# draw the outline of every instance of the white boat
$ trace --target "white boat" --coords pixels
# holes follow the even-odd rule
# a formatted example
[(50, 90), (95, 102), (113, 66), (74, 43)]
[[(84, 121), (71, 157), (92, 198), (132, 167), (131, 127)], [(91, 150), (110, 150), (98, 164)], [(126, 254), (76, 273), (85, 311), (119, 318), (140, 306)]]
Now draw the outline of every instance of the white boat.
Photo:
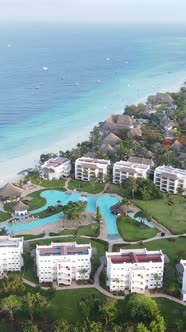
[(43, 65), (42, 70), (46, 70), (44, 71), (48, 70), (48, 67), (44, 66)]

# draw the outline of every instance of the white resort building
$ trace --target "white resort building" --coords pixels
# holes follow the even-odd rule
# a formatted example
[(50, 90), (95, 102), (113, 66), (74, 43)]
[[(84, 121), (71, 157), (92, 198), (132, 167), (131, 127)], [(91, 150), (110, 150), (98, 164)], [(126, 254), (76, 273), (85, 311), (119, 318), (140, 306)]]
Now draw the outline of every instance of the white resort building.
[(39, 279), (39, 283), (57, 281), (57, 284), (71, 285), (72, 280), (87, 280), (90, 278), (91, 268), (91, 261), (92, 251), (91, 244), (77, 244), (76, 242), (68, 243), (53, 243), (53, 241), (50, 245), (46, 245), (42, 246), (38, 245), (36, 247), (36, 262), (37, 276)]
[(106, 252), (107, 266), (107, 285), (110, 289), (110, 291), (123, 291), (128, 290), (132, 292), (143, 293), (145, 292), (145, 289), (150, 289), (161, 288), (163, 284), (164, 260), (164, 256), (161, 250), (159, 251), (148, 251), (145, 249), (138, 249), (126, 250), (120, 249), (120, 252)]
[(22, 258), (23, 250), (23, 237), (19, 238), (10, 238), (12, 237), (5, 235), (7, 236), (0, 236), (0, 277), (5, 272), (7, 272), (12, 271), (10, 272), (20, 271), (24, 264), (23, 257)]
[(116, 184), (121, 184), (123, 181), (124, 180), (130, 177), (139, 178), (143, 178), (147, 179), (149, 172), (150, 168), (150, 164), (136, 163), (135, 162), (123, 161), (122, 160), (120, 161), (115, 163), (113, 167), (113, 183)]
[(182, 300), (185, 301), (186, 301), (186, 260), (183, 260), (181, 259), (179, 264), (176, 265), (177, 274), (177, 278), (179, 282), (182, 286), (181, 287)]
[(186, 190), (186, 170), (174, 168), (170, 166), (160, 166), (155, 169), (154, 176), (154, 184), (163, 192), (168, 192), (176, 195), (178, 187)]
[(41, 166), (40, 171), (40, 177), (46, 180), (51, 180), (55, 179), (57, 180), (64, 177), (66, 178), (70, 175), (71, 167), (71, 163), (69, 159), (60, 157), (55, 157), (57, 158), (52, 158), (48, 160)]
[(75, 179), (78, 179), (84, 181), (90, 181), (91, 178), (96, 178), (99, 180), (97, 181), (105, 182), (105, 177), (108, 176), (109, 172), (109, 170), (110, 160), (105, 160), (92, 158), (82, 157), (80, 158), (78, 158), (75, 163)]

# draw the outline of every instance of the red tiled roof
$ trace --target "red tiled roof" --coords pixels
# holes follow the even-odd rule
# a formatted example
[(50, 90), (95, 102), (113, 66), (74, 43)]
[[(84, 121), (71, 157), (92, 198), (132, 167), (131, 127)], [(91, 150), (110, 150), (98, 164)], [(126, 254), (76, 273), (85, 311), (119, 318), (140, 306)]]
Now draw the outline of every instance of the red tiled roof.
[(111, 260), (111, 261), (113, 264), (130, 263), (138, 263), (155, 262), (160, 262), (162, 261), (161, 256), (161, 254), (147, 255), (149, 254), (139, 254), (131, 252), (129, 254), (123, 255), (110, 256)]

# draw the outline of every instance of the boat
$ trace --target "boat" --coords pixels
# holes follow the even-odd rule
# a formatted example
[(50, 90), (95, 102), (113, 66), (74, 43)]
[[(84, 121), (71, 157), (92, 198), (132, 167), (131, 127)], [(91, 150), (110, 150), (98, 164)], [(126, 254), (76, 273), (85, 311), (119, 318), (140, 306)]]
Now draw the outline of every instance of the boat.
[(75, 86), (79, 86), (81, 84), (79, 82), (75, 82), (74, 85)]
[(101, 83), (101, 80), (96, 80), (97, 85), (98, 84)]
[(44, 66), (43, 65), (42, 70), (46, 70), (44, 71), (48, 70), (48, 67)]

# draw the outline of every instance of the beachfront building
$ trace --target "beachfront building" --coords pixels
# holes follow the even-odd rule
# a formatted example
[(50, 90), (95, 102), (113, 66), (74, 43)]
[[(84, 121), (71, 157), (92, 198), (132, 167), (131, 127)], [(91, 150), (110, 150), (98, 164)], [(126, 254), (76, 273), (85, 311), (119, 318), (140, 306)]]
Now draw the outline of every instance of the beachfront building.
[(177, 192), (178, 188), (182, 188), (183, 190), (183, 195), (184, 193), (184, 189), (186, 192), (186, 170), (174, 168), (170, 166), (164, 166), (164, 165), (156, 168), (154, 174), (154, 184), (158, 187), (160, 191), (164, 192), (168, 192), (174, 194), (178, 193)]
[(113, 183), (116, 184), (120, 184), (126, 179), (130, 177), (137, 178), (143, 178), (147, 179), (149, 172), (150, 168), (150, 164), (136, 163), (135, 162), (123, 161), (122, 160), (120, 161), (115, 163), (113, 167)]
[(55, 243), (51, 242), (51, 244), (42, 246), (38, 245), (36, 247), (36, 262), (37, 276), (39, 280), (39, 283), (57, 281), (57, 284), (71, 285), (72, 280), (87, 280), (90, 278), (91, 266), (91, 261), (92, 251), (91, 244), (77, 244), (76, 242), (68, 243)]
[(109, 175), (109, 172), (110, 160), (97, 159), (93, 158), (81, 157), (76, 160), (75, 165), (75, 179), (76, 179), (84, 181), (90, 181), (91, 178), (97, 178), (97, 180), (101, 182), (105, 182), (105, 178)]
[(182, 300), (185, 301), (186, 301), (186, 260), (181, 259), (179, 264), (176, 265), (177, 275), (178, 282), (181, 284), (181, 288)]
[(13, 208), (15, 215), (15, 216), (22, 217), (28, 215), (28, 210), (29, 206), (25, 204), (21, 201), (19, 201)]
[(57, 180), (64, 177), (65, 178), (66, 178), (70, 175), (71, 167), (71, 163), (69, 159), (60, 157), (55, 157), (57, 158), (52, 158), (46, 161), (41, 167), (39, 173), (40, 171), (40, 177), (46, 180), (53, 180), (53, 179)]
[(144, 293), (146, 289), (150, 289), (161, 288), (163, 284), (164, 260), (164, 256), (161, 250), (159, 251), (149, 251), (145, 249), (134, 249), (128, 250), (120, 249), (120, 252), (106, 252), (107, 266), (107, 285), (110, 289), (110, 291), (123, 291), (127, 290), (133, 292)]
[(4, 272), (8, 272), (11, 271), (11, 272), (20, 271), (24, 264), (23, 257), (22, 258), (23, 250), (23, 237), (19, 238), (12, 238), (8, 235), (9, 236), (0, 236), (0, 277)]

